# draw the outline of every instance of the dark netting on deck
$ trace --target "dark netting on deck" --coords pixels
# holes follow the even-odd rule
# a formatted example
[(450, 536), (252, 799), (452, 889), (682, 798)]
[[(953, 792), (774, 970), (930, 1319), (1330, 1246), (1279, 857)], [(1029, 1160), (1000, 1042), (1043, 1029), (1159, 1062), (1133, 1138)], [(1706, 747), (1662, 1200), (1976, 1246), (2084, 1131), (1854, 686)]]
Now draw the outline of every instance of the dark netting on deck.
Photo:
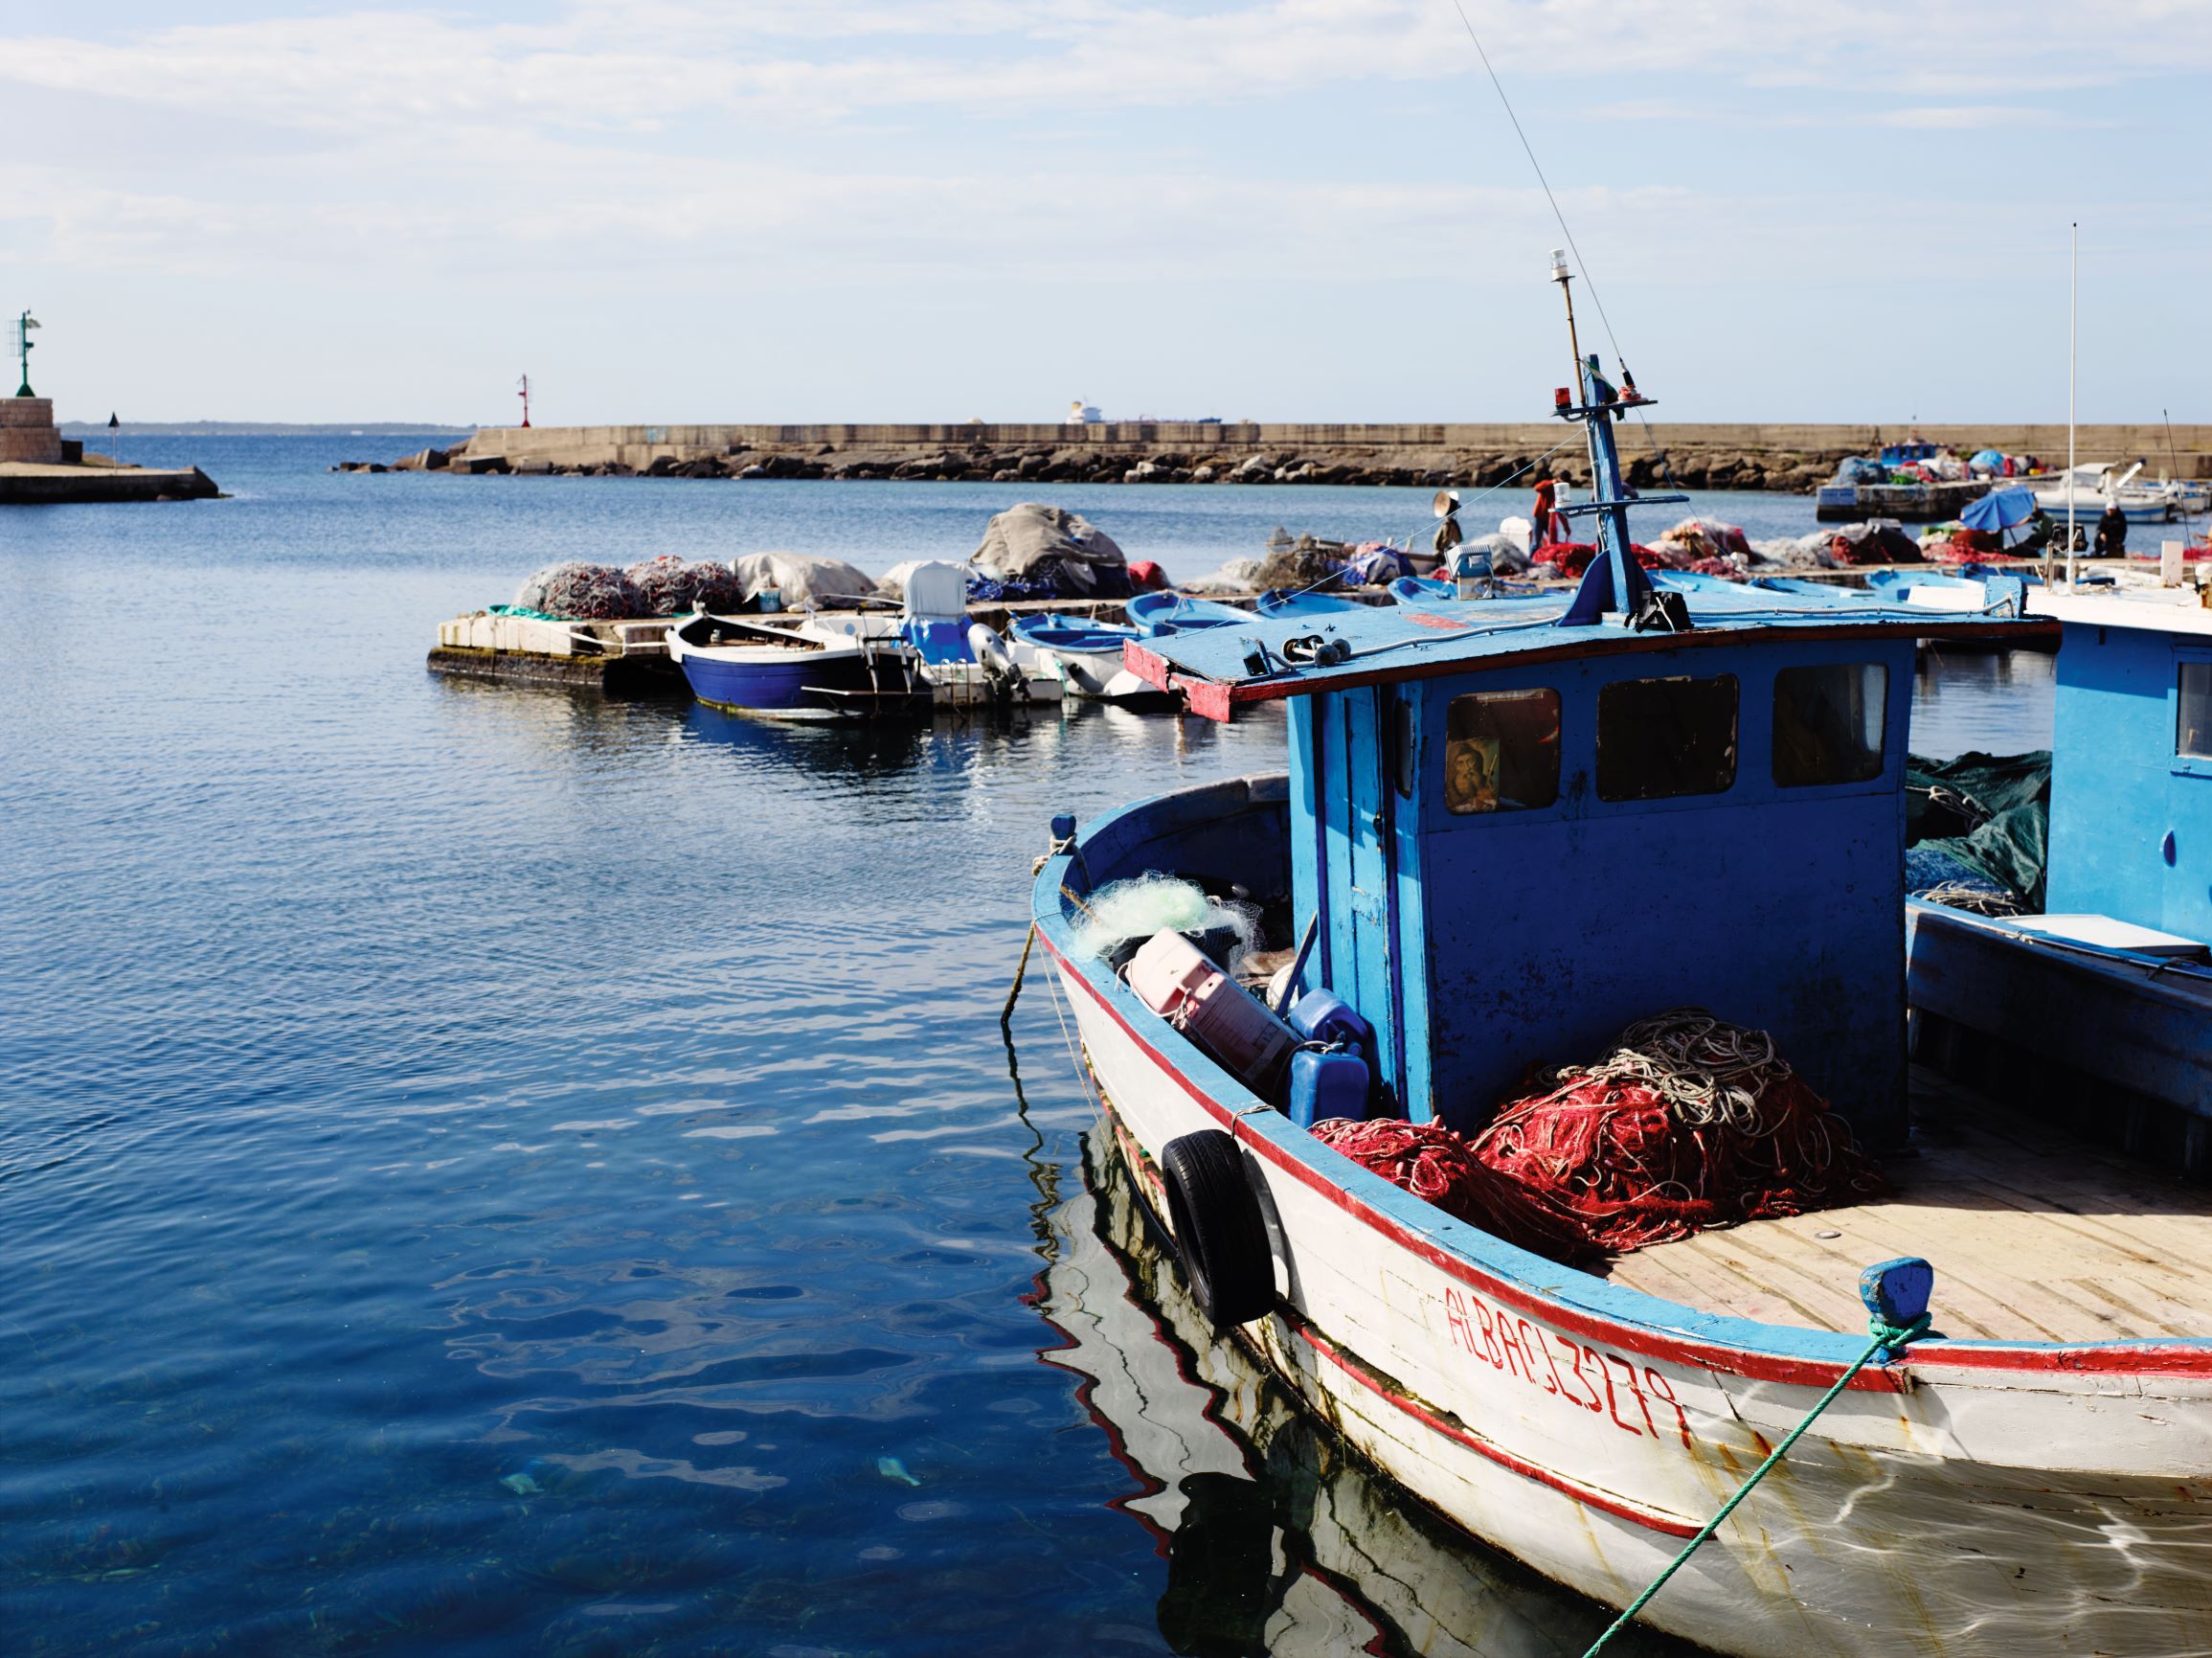
[(737, 609), (743, 596), (734, 572), (724, 564), (703, 561), (688, 561), (676, 555), (665, 555), (629, 566), (623, 574), (636, 589), (645, 608), (642, 614), (658, 617), (673, 617), (698, 609), (725, 613)]
[(573, 620), (614, 620), (644, 616), (643, 601), (626, 575), (614, 567), (568, 560), (539, 570), (522, 581), (512, 602), (516, 607)]
[[(1907, 761), (1907, 843), (1917, 854), (1935, 853), (1999, 886), (2034, 912), (2043, 910), (2046, 894), (2050, 750), (2039, 750), (2017, 756), (1997, 756), (1975, 751), (1944, 761), (1909, 755)], [(1908, 880), (1915, 891), (1943, 884), (1928, 880), (1931, 861), (1923, 856), (1917, 869), (1908, 862)]]

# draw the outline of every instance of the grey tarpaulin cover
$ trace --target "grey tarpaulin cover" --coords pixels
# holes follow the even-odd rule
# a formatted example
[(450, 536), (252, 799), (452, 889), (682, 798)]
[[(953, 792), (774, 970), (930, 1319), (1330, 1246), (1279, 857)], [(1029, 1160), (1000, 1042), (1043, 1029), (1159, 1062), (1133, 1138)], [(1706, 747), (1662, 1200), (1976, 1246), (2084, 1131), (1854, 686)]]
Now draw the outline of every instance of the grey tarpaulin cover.
[(1063, 592), (1089, 593), (1098, 585), (1096, 571), (1102, 568), (1126, 570), (1126, 558), (1116, 542), (1078, 514), (1040, 503), (1023, 503), (995, 515), (987, 525), (982, 544), (968, 562), (979, 572), (1002, 581), (1040, 581), (1057, 574)]
[(745, 600), (749, 601), (766, 588), (778, 588), (787, 608), (810, 602), (822, 603), (871, 595), (876, 588), (872, 579), (853, 565), (836, 558), (782, 552), (739, 555), (731, 563)]

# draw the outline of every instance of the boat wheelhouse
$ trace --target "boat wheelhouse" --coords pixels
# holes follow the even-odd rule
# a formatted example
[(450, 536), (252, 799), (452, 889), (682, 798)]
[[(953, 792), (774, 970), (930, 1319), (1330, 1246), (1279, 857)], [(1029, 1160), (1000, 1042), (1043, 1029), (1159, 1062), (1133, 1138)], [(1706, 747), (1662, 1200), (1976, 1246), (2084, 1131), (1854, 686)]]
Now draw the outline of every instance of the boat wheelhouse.
[[(2074, 1143), (2023, 1147), (2005, 1114), (1959, 1097), (1907, 1102), (1903, 762), (1914, 640), (2047, 641), (2014, 579), (1869, 595), (1656, 584), (1634, 565), (1611, 426), (1621, 407), (1591, 356), (1558, 411), (1587, 427), (1601, 551), (1574, 595), (1372, 609), (1168, 634), (1128, 647), (1130, 666), (1216, 720), (1285, 702), (1289, 770), (1145, 801), (1058, 838), (1035, 883), (1033, 920), (1074, 1011), (1113, 1140), (1225, 1336), (1243, 1342), (1362, 1454), (1455, 1523), (1600, 1601), (1626, 1606), (1834, 1386), (1842, 1392), (1642, 1615), (1716, 1649), (1753, 1654), (2166, 1652), (2203, 1645), (2203, 1535), (2212, 1512), (2212, 1203), (2142, 1189)], [(1531, 1068), (1597, 1052), (1630, 1021), (1690, 1002), (1766, 1032), (1868, 1147), (1892, 1149), (1890, 1198), (1698, 1234), (1582, 1268), (1532, 1252), (1421, 1199), (1336, 1150), (1284, 1111), (1280, 1082), (1227, 1063), (1078, 942), (1089, 898), (1113, 882), (1160, 871), (1261, 904), (1277, 944), (1313, 930), (1304, 986), (1325, 986), (1369, 1032), (1370, 1115), (1476, 1128)], [(1919, 1268), (1932, 1261), (1936, 1329), (1868, 1363), (1854, 1276), (1894, 1286)], [(1907, 1143), (1916, 1104), (1951, 1113)], [(1883, 1299), (1877, 1339), (1902, 1319)]]
[(1980, 1081), (2195, 1179), (2212, 1174), (2212, 615), (2195, 587), (2054, 588), (2035, 592), (2030, 606), (2064, 629), (2056, 669), (2045, 914), (1986, 917), (1919, 900), (1910, 905), (1910, 1002), (1919, 1015), (1918, 1049), (1952, 1074)]

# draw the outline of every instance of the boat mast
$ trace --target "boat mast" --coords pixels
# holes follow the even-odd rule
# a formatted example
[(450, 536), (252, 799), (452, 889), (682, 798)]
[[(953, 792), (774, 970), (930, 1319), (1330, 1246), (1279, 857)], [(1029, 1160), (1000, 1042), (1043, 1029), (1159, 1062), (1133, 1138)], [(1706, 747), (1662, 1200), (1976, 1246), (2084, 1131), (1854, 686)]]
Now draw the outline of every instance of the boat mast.
[(2067, 584), (2070, 590), (2075, 584), (2077, 572), (2075, 494), (2076, 490), (2076, 436), (2078, 349), (2078, 224), (2077, 220), (2070, 228), (2069, 268), (2069, 394), (2066, 488), (2067, 523)]
[[(1597, 354), (1580, 354), (1571, 297), (1571, 276), (1564, 250), (1553, 250), (1550, 278), (1560, 284), (1565, 302), (1579, 398), (1566, 386), (1555, 392), (1554, 415), (1584, 423), (1591, 468), (1592, 501), (1560, 510), (1569, 517), (1588, 511), (1596, 515), (1598, 554), (1559, 625), (1580, 625), (1597, 622), (1607, 608), (1620, 613), (1625, 621), (1636, 613), (1639, 598), (1651, 589), (1631, 549), (1626, 513), (1632, 499), (1647, 504), (1687, 501), (1685, 494), (1637, 498), (1624, 486), (1612, 424), (1628, 406), (1648, 403), (1624, 374), (1624, 392), (1618, 392), (1602, 377)], [(1610, 593), (1600, 597), (1592, 584), (1601, 564), (1609, 578)]]

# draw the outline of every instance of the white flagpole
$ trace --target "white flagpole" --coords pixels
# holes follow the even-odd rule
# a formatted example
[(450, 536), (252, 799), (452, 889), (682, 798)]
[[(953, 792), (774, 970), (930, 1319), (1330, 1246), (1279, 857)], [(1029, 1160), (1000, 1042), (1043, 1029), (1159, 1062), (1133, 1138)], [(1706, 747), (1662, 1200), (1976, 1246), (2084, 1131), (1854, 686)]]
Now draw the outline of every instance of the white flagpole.
[(2069, 254), (2069, 394), (2067, 488), (2067, 583), (2069, 590), (2075, 585), (2077, 574), (2075, 491), (2078, 344), (2078, 224), (2071, 225)]

